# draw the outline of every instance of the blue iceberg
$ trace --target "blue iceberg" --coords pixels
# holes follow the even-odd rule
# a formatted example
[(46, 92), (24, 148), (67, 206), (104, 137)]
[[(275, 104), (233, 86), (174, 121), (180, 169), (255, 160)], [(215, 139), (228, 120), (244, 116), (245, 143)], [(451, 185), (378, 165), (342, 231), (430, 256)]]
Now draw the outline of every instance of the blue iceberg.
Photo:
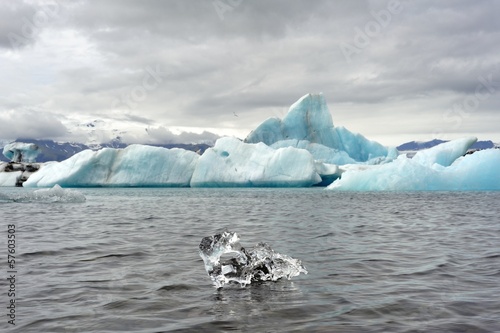
[[(266, 120), (247, 136), (244, 141), (230, 137), (221, 138), (201, 156), (191, 151), (176, 148), (170, 149), (141, 145), (132, 145), (122, 149), (105, 148), (99, 151), (85, 150), (64, 161), (25, 166), (21, 163), (12, 162), (0, 164), (0, 186), (52, 187), (58, 184), (65, 187), (119, 186), (206, 187), (307, 187), (315, 185), (326, 186), (332, 190), (380, 191), (387, 190), (500, 190), (500, 178), (497, 172), (500, 161), (500, 149), (490, 149), (465, 155), (469, 148), (477, 139), (472, 137), (451, 141), (417, 153), (413, 158), (399, 154), (395, 148), (389, 148), (351, 132), (343, 127), (334, 127), (331, 115), (322, 94), (307, 94), (291, 106), (289, 111), (283, 119), (273, 118)], [(10, 146), (3, 150), (14, 160), (35, 160), (38, 148), (24, 144)]]
[(7, 158), (14, 162), (26, 162), (30, 163), (34, 162), (41, 151), (39, 147), (35, 144), (31, 143), (16, 142), (12, 142), (4, 146), (3, 151), (3, 155)]
[(262, 187), (307, 187), (321, 182), (321, 178), (317, 172), (313, 157), (308, 151), (291, 147), (274, 149), (262, 143), (252, 144), (245, 143), (235, 138), (225, 137), (218, 140), (214, 147), (206, 150), (199, 160), (191, 180), (191, 187)]
[(391, 160), (397, 157), (398, 153), (395, 148), (388, 148), (374, 141), (368, 140), (362, 135), (353, 133), (343, 127), (334, 127), (332, 119), (325, 100), (322, 94), (307, 94), (292, 105), (283, 119), (269, 118), (248, 135), (244, 142), (251, 143), (262, 142), (275, 148), (280, 148), (289, 146), (306, 149), (311, 152), (315, 159), (325, 163), (336, 164), (344, 164), (360, 162), (379, 163), (383, 160)]
[(476, 152), (472, 154), (466, 154), (469, 147), (476, 142), (476, 138), (471, 137), (447, 142), (426, 150), (418, 152), (413, 158), (409, 158), (405, 155), (400, 155), (395, 161), (385, 164), (368, 166), (361, 168), (357, 166), (344, 166), (345, 170), (342, 174), (340, 179), (336, 180), (326, 189), (350, 191), (404, 191), (427, 190), (459, 191), (474, 190), (500, 190), (500, 177), (497, 172), (500, 165), (500, 149), (489, 149)]
[(30, 176), (23, 186), (28, 187), (51, 187), (57, 184), (61, 186), (74, 187), (119, 186), (161, 186), (184, 187), (189, 186), (191, 178), (197, 163), (199, 155), (191, 151), (176, 148), (170, 149), (141, 145), (131, 145), (123, 149), (105, 148), (99, 151), (85, 150), (61, 162), (52, 162), (45, 165), (37, 172)]

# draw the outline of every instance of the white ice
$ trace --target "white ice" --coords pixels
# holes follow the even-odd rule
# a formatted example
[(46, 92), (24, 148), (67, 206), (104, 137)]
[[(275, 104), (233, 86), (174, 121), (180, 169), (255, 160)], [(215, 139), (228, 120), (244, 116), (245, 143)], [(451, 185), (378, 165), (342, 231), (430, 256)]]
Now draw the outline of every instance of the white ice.
[(439, 145), (424, 151), (420, 151), (411, 159), (402, 154), (395, 161), (385, 164), (360, 168), (346, 168), (341, 177), (326, 188), (334, 190), (370, 191), (445, 190), (500, 190), (500, 177), (498, 173), (500, 162), (500, 149), (489, 149), (462, 156), (477, 138), (464, 138)]
[(17, 180), (21, 177), (23, 173), (22, 171), (4, 172), (3, 171), (3, 166), (7, 164), (2, 164), (0, 161), (0, 187), (12, 187), (16, 186)]
[(38, 163), (14, 162), (0, 162), (0, 187), (11, 187), (18, 186), (31, 175), (39, 169), (42, 164)]
[(436, 164), (446, 167), (451, 165), (456, 159), (462, 156), (467, 152), (468, 148), (474, 144), (478, 139), (475, 137), (467, 137), (465, 138), (459, 139), (443, 143), (428, 149), (417, 152), (412, 159), (413, 161), (425, 166), (431, 167)]
[(229, 283), (238, 283), (242, 287), (257, 281), (276, 281), (282, 278), (290, 279), (303, 273), (308, 273), (301, 261), (276, 252), (266, 243), (258, 243), (252, 250), (246, 250), (239, 242), (240, 239), (238, 233), (227, 231), (211, 236), (204, 237), (200, 243), (199, 248), (199, 253), (204, 262), (206, 271), (209, 275), (215, 287), (220, 288)]
[(200, 158), (191, 180), (191, 187), (230, 187), (234, 186), (251, 187), (256, 186), (279, 187), (288, 187), (309, 186), (321, 182), (321, 178), (316, 171), (313, 157), (308, 151), (291, 147), (274, 149), (262, 143), (252, 144), (245, 143), (235, 138), (225, 137), (218, 140), (213, 148), (208, 148)]
[(181, 149), (170, 149), (141, 145), (131, 145), (123, 149), (105, 148), (99, 151), (85, 150), (61, 162), (55, 162), (45, 165), (37, 172), (30, 176), (23, 186), (28, 187), (51, 187), (57, 184), (67, 187), (92, 186), (188, 186), (199, 156), (194, 152)]

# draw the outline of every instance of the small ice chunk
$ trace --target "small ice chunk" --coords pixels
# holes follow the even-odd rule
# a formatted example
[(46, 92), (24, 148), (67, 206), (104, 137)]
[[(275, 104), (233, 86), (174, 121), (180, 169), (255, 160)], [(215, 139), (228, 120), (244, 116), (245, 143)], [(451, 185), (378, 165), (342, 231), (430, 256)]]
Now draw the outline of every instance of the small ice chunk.
[[(215, 287), (220, 288), (229, 283), (238, 283), (243, 287), (256, 281), (275, 281), (283, 277), (289, 279), (302, 273), (308, 274), (300, 260), (294, 259), (288, 256), (277, 253), (267, 243), (259, 243), (249, 252), (239, 244), (240, 237), (234, 232), (225, 231), (221, 233), (211, 236), (204, 237), (199, 246), (199, 253), (204, 262), (206, 271), (214, 283)], [(221, 257), (226, 254), (233, 256), (221, 262)]]
[(77, 191), (69, 189), (64, 189), (56, 183), (52, 188), (35, 190), (33, 193), (35, 201), (63, 202), (79, 203), (87, 201), (86, 200), (85, 196), (81, 193)]
[(16, 196), (10, 197), (8, 201), (19, 202), (30, 202), (53, 203), (82, 203), (86, 201), (85, 196), (81, 193), (75, 190), (68, 189), (64, 189), (60, 186), (57, 183), (54, 187), (50, 188), (36, 190), (32, 192), (26, 192)]

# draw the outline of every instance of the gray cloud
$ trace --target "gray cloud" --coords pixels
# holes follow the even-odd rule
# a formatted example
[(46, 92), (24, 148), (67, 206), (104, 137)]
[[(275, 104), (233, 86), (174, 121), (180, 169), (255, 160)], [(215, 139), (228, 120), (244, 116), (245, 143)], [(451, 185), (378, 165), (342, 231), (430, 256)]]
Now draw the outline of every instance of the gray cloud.
[[(396, 145), (405, 133), (416, 139), (431, 139), (436, 127), (451, 137), (465, 133), (493, 133), (493, 137), (483, 138), (500, 141), (500, 134), (491, 129), (491, 123), (499, 123), (499, 86), (494, 86), (466, 117), (462, 115), (458, 126), (459, 113), (449, 114), (453, 105), (474, 97), (481, 77), (492, 75), (493, 81), (500, 82), (500, 24), (496, 17), (500, 4), (494, 0), (468, 1), (399, 1), (399, 12), (392, 13), (385, 23), (377, 23), (389, 10), (391, 1), (227, 1), (82, 1), (74, 2), (58, 1), (59, 9), (57, 16), (41, 25), (28, 47), (12, 50), (6, 32), (21, 34), (23, 18), (30, 18), (48, 5), (48, 1), (35, 4), (21, 2), (15, 5), (1, 5), (0, 46), (9, 51), (1, 54), (0, 68), (7, 75), (0, 78), (0, 85), (5, 88), (0, 103), (0, 110), (34, 109), (61, 115), (60, 121), (102, 118), (136, 124), (138, 128), (156, 128), (154, 141), (191, 140), (195, 136), (176, 137), (169, 127), (205, 128), (242, 137), (268, 117), (282, 115), (294, 101), (309, 92), (323, 92), (329, 103), (335, 123), (360, 132), (370, 138)], [(138, 133), (127, 132), (130, 141), (145, 139), (142, 131)], [(356, 52), (346, 58), (341, 45), (354, 47)], [(223, 14), (213, 3), (225, 4)]]
[[(4, 1), (0, 3), (0, 48), (14, 48), (17, 44), (20, 47), (24, 47), (35, 42), (36, 32), (29, 31), (29, 27), (25, 27), (23, 32), (23, 26), (26, 25), (26, 20), (29, 22), (36, 11), (34, 6), (21, 2), (11, 2)], [(33, 36), (33, 38), (26, 38), (29, 37)]]
[(134, 143), (163, 144), (188, 143), (204, 143), (213, 145), (220, 136), (204, 130), (202, 133), (184, 132), (179, 134), (175, 134), (167, 128), (163, 127), (151, 127), (145, 128), (145, 132), (125, 133), (124, 138), (127, 142)]
[(65, 136), (67, 133), (67, 129), (56, 116), (49, 113), (45, 113), (31, 110), (18, 111), (5, 111), (0, 114), (0, 132), (3, 139), (32, 138), (39, 138), (43, 139), (48, 138), (57, 138)]

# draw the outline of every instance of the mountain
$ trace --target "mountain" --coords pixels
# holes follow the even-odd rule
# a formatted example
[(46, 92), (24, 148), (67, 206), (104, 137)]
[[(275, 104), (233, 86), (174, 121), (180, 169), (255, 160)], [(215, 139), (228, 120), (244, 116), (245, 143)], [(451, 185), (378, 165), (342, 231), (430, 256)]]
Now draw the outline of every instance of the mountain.
[(414, 151), (418, 150), (427, 149), (435, 146), (445, 142), (447, 142), (443, 140), (436, 139), (429, 141), (425, 142), (415, 141), (411, 141), (406, 143), (400, 144), (402, 145), (395, 147), (400, 151)]
[[(103, 148), (124, 148), (128, 145), (122, 142), (117, 138), (103, 144), (88, 144), (69, 142), (57, 142), (50, 140), (41, 140), (26, 138), (18, 138), (16, 142), (36, 143), (41, 149), (41, 153), (37, 158), (37, 162), (60, 161), (67, 159), (77, 153), (87, 149), (97, 150)], [(429, 148), (448, 141), (436, 139), (426, 142), (412, 141), (402, 144), (397, 147), (398, 151), (416, 151)], [(170, 149), (173, 148), (180, 148), (202, 153), (212, 145), (200, 143), (201, 144), (164, 144), (160, 145), (152, 144), (151, 145)], [(476, 150), (494, 148), (500, 146), (494, 143), (490, 140), (486, 141), (479, 141), (472, 145), (471, 150)], [(0, 161), (9, 161), (3, 154), (0, 154)], [(9, 142), (6, 142), (0, 146), (0, 151), (3, 151), (3, 145)]]
[[(113, 140), (107, 143), (95, 145), (89, 145), (81, 143), (57, 142), (50, 140), (41, 140), (26, 138), (20, 138), (14, 141), (18, 142), (33, 143), (39, 146), (41, 151), (36, 160), (37, 162), (62, 161), (74, 155), (75, 154), (87, 149), (97, 150), (103, 148), (124, 148), (128, 145), (117, 139)], [(168, 148), (181, 148), (187, 150), (204, 152), (210, 146), (206, 144), (164, 144), (162, 145), (150, 145), (153, 146)], [(3, 154), (0, 154), (0, 161), (9, 161)], [(0, 152), (4, 148), (0, 147)]]
[[(427, 142), (412, 141), (402, 144), (396, 148), (400, 151), (416, 151), (426, 149), (433, 147), (442, 143), (449, 142), (443, 140), (435, 139)], [(494, 148), (497, 146), (490, 140), (486, 141), (478, 141), (469, 148), (472, 150), (478, 150), (485, 149)]]

